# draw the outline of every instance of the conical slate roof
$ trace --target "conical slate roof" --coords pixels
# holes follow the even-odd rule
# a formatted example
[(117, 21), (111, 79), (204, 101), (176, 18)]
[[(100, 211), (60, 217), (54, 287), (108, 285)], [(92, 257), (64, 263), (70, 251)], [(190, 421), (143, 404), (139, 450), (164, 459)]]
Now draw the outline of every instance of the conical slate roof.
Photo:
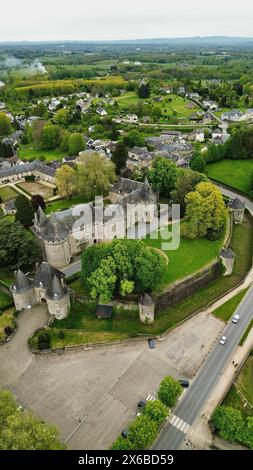
[(150, 306), (154, 304), (154, 300), (153, 299), (149, 294), (145, 293), (141, 298), (140, 300), (140, 304), (144, 305), (145, 306)]
[(221, 257), (225, 258), (226, 259), (234, 259), (235, 257), (235, 253), (231, 250), (233, 249), (228, 248), (230, 249), (222, 249), (221, 254), (220, 252)]
[(245, 206), (245, 202), (244, 202), (240, 199), (238, 198), (236, 198), (234, 199), (228, 203), (229, 207), (233, 209), (243, 209)]
[(14, 285), (13, 284), (14, 289), (20, 291), (25, 290), (31, 287), (31, 286), (30, 282), (28, 278), (23, 272), (21, 269), (18, 269), (18, 270), (15, 274), (16, 277)]
[(48, 221), (48, 219), (41, 207), (39, 205), (37, 212), (36, 211), (37, 218), (39, 225), (43, 225), (47, 223)]
[(69, 231), (68, 230), (68, 229), (63, 222), (56, 217), (54, 213), (52, 215), (48, 221), (47, 225), (44, 228), (43, 232), (43, 236), (47, 241), (51, 241), (56, 242), (61, 240), (65, 240), (68, 236)]
[(62, 286), (61, 282), (58, 276), (54, 275), (52, 283), (48, 291), (48, 295), (52, 298), (57, 300), (58, 299), (62, 298), (66, 293), (66, 289)]
[(50, 289), (52, 285), (53, 278), (56, 276), (60, 279), (64, 277), (64, 274), (60, 271), (55, 268), (48, 263), (46, 262), (42, 262), (39, 267), (34, 277), (34, 281), (33, 282), (35, 287), (41, 287), (41, 283), (46, 290)]

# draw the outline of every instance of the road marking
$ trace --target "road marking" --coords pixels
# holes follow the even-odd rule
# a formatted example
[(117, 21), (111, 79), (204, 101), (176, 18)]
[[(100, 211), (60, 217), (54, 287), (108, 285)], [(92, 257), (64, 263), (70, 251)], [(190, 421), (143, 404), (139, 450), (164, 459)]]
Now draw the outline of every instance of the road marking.
[(157, 398), (153, 396), (150, 394), (149, 394), (146, 399), (146, 401), (155, 401)]
[(175, 427), (185, 434), (187, 433), (190, 427), (190, 425), (177, 416), (175, 415), (171, 415), (169, 422)]

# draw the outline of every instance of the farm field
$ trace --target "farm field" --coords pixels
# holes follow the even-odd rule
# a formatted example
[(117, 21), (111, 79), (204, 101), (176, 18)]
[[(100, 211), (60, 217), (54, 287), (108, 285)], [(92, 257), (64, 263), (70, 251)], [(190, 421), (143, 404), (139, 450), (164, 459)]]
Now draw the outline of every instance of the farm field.
[(253, 169), (253, 160), (222, 160), (217, 162), (208, 164), (207, 167), (207, 173), (208, 177), (212, 178), (220, 182), (228, 185), (243, 192), (244, 193), (250, 195)]

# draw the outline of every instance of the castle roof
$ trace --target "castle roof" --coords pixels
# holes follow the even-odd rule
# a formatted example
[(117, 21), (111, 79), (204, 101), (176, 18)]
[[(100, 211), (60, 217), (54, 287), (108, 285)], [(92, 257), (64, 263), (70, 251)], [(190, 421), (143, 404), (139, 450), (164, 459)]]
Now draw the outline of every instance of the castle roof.
[(37, 172), (50, 176), (54, 177), (55, 173), (55, 169), (52, 168), (44, 164), (39, 161), (35, 160), (35, 161), (18, 165), (8, 168), (0, 169), (0, 178), (6, 177), (14, 175), (22, 174), (32, 172), (30, 173)]
[(31, 286), (30, 282), (27, 276), (28, 275), (25, 275), (21, 269), (18, 269), (15, 274), (15, 283), (13, 284), (13, 288), (18, 291), (22, 291), (30, 288)]
[(228, 206), (232, 209), (243, 209), (245, 206), (245, 202), (238, 198), (236, 198), (229, 201)]
[(222, 249), (220, 254), (222, 258), (229, 259), (233, 259), (235, 258), (235, 254), (232, 250), (232, 249), (228, 248), (230, 249)]
[(64, 288), (59, 278), (55, 273), (53, 277), (52, 283), (49, 288), (47, 292), (48, 296), (55, 300), (59, 299), (65, 296), (66, 294), (66, 288)]
[(141, 298), (140, 300), (140, 304), (146, 306), (150, 306), (154, 304), (154, 300), (149, 294), (145, 293)]
[(52, 287), (53, 280), (55, 276), (60, 280), (65, 277), (63, 273), (57, 269), (46, 262), (43, 262), (38, 266), (37, 271), (34, 277), (33, 284), (36, 287), (44, 287), (45, 290), (50, 292), (50, 290)]

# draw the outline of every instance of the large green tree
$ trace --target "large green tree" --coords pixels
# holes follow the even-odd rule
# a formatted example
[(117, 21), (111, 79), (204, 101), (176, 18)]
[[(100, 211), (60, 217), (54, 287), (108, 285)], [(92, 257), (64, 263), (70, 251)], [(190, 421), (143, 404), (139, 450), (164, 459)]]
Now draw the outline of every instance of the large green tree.
[(78, 165), (77, 176), (78, 189), (86, 198), (91, 200), (96, 195), (102, 195), (108, 191), (112, 183), (116, 180), (115, 169), (114, 165), (112, 162), (105, 159), (97, 153), (87, 151), (89, 152), (83, 152), (80, 157), (80, 164)]
[(20, 267), (24, 267), (33, 266), (37, 262), (41, 260), (41, 249), (36, 239), (25, 229), (22, 226), (19, 222), (13, 222), (7, 219), (1, 221), (0, 226), (0, 265), (12, 269), (16, 269)]
[(85, 147), (84, 140), (81, 134), (76, 132), (76, 133), (71, 134), (69, 138), (68, 145), (69, 146), (68, 151), (69, 155), (77, 155), (82, 151), (83, 151)]
[(111, 159), (112, 161), (115, 165), (117, 174), (120, 174), (120, 171), (126, 167), (126, 165), (128, 157), (128, 152), (127, 147), (123, 144), (125, 143), (117, 143), (114, 148), (112, 152), (112, 157)]
[(22, 412), (18, 411), (16, 402), (9, 391), (0, 391), (0, 450), (60, 450), (64, 448), (59, 439), (59, 434), (56, 428), (53, 426), (46, 424), (28, 412)]
[(0, 112), (0, 138), (2, 138), (8, 136), (11, 132), (11, 122), (7, 115), (5, 114), (6, 113)]
[(183, 235), (188, 238), (194, 238), (206, 236), (209, 231), (219, 232), (221, 237), (227, 210), (223, 199), (222, 194), (216, 186), (210, 183), (204, 182), (200, 182), (196, 187), (195, 191), (188, 193), (185, 199), (186, 203), (186, 221), (182, 226), (181, 230)]
[(186, 208), (185, 198), (188, 193), (194, 191), (196, 186), (202, 181), (207, 181), (207, 177), (204, 175), (190, 169), (179, 169), (178, 172), (176, 184), (175, 188), (172, 192), (171, 195), (174, 203), (179, 204), (181, 209), (181, 214), (184, 215)]
[(42, 145), (44, 149), (51, 150), (55, 149), (59, 147), (61, 142), (61, 138), (62, 130), (60, 126), (56, 124), (56, 125), (49, 123), (43, 127), (42, 136)]
[(177, 169), (176, 165), (169, 160), (161, 157), (157, 157), (153, 162), (152, 166), (149, 172), (148, 178), (152, 185), (153, 189), (157, 192), (162, 196), (166, 197), (170, 197), (171, 193), (175, 188), (177, 177)]
[(172, 377), (170, 376), (166, 376), (162, 381), (159, 388), (158, 393), (158, 397), (166, 406), (170, 408), (174, 407), (178, 399), (182, 392), (182, 387), (179, 382)]
[(26, 197), (26, 196), (19, 194), (15, 200), (15, 205), (16, 209), (15, 220), (20, 222), (23, 226), (27, 228), (33, 225), (34, 214), (35, 210), (30, 200)]

